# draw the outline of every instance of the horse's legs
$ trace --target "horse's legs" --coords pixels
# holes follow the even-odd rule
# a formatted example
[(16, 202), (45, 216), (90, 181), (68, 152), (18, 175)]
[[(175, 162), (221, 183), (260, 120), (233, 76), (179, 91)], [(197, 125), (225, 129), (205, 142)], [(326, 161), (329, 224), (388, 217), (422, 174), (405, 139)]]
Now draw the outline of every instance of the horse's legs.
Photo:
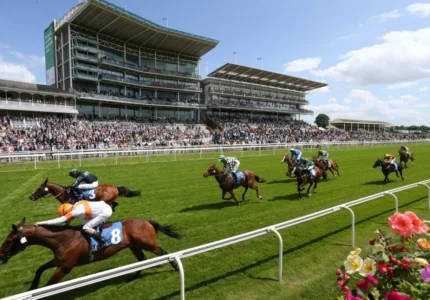
[(36, 272), (35, 276), (29, 290), (33, 290), (37, 288), (42, 274), (45, 270), (52, 268), (56, 266), (56, 262), (55, 259), (52, 259), (52, 260), (39, 267)]
[(327, 169), (330, 171), (333, 176), (333, 177), (337, 177), (336, 176), (333, 171), (332, 168), (332, 167)]
[[(156, 246), (151, 250), (149, 250), (158, 256), (166, 255), (169, 253), (162, 248), (158, 246)], [(179, 268), (176, 262), (177, 261), (170, 261), (171, 266), (177, 271), (179, 271)]]
[[(146, 260), (146, 257), (144, 253), (141, 249), (137, 248), (130, 248), (131, 251), (138, 261), (141, 261)], [(140, 270), (135, 273), (135, 275), (130, 279), (133, 280), (134, 280), (138, 278), (141, 272), (141, 270)]]
[(230, 193), (232, 197), (229, 199), (233, 198), (238, 206), (240, 205), (240, 204), (235, 195), (233, 190), (228, 192)]
[(307, 193), (308, 197), (312, 197), (311, 196), (310, 190), (311, 188), (314, 184), (314, 182), (312, 181), (310, 181), (310, 184), (307, 190)]
[(242, 195), (242, 201), (245, 201), (245, 195), (248, 189), (248, 187), (245, 187), (245, 189)]
[(402, 169), (399, 169), (399, 172), (401, 176), (401, 179), (404, 180), (402, 172)]
[(54, 273), (49, 280), (47, 284), (47, 285), (51, 285), (57, 283), (66, 275), (73, 269), (71, 268), (69, 268), (57, 266), (57, 268)]
[(225, 194), (228, 192), (224, 190), (222, 190), (222, 199), (224, 200), (228, 200), (232, 199), (232, 197), (228, 198), (225, 198)]

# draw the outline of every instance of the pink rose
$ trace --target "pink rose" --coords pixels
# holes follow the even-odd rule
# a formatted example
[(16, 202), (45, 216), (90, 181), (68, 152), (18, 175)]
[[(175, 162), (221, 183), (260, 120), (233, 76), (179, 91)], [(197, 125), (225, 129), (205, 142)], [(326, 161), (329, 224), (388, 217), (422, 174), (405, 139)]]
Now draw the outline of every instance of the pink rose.
[(384, 300), (411, 300), (411, 298), (395, 291), (390, 291), (392, 292), (389, 292), (385, 295)]
[(405, 237), (409, 237), (412, 236), (412, 232), (413, 226), (411, 218), (403, 214), (397, 212), (392, 215), (394, 216), (389, 217), (389, 221), (388, 224), (396, 234), (399, 234)]
[(404, 213), (404, 215), (409, 217), (411, 219), (412, 223), (412, 229), (415, 233), (420, 234), (424, 234), (428, 232), (428, 228), (423, 221), (418, 218), (415, 213), (409, 211)]

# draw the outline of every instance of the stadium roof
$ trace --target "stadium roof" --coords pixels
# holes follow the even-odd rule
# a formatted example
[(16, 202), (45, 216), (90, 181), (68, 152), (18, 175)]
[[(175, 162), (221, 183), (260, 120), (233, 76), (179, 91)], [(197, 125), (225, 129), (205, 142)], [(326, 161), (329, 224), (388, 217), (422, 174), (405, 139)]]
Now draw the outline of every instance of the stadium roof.
[(179, 31), (161, 26), (104, 0), (88, 0), (85, 2), (77, 5), (68, 11), (57, 23), (56, 30), (60, 29), (64, 24), (75, 24), (97, 33), (141, 47), (191, 56), (196, 57), (201, 57), (215, 47), (220, 41)]
[(243, 82), (263, 85), (304, 92), (327, 86), (327, 84), (309, 80), (282, 74), (249, 67), (230, 63), (227, 63), (209, 74), (208, 77), (212, 77), (238, 81)]
[(388, 122), (378, 121), (363, 120), (347, 119), (333, 119), (335, 120), (330, 120), (329, 123), (337, 124), (350, 123), (357, 123), (374, 124), (378, 124), (388, 126), (392, 126), (392, 124)]
[(0, 90), (7, 91), (19, 91), (31, 93), (36, 93), (38, 92), (42, 94), (55, 94), (60, 95), (66, 97), (71, 97), (75, 98), (76, 96), (74, 94), (67, 92), (55, 87), (41, 84), (37, 84), (25, 82), (6, 80), (0, 79)]

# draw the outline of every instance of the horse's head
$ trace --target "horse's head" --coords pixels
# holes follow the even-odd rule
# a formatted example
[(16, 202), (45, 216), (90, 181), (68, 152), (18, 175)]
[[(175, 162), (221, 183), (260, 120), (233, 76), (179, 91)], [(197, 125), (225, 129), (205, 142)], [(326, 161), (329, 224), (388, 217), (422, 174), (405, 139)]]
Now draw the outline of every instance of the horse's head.
[(23, 218), (18, 225), (12, 225), (12, 230), (7, 237), (0, 248), (0, 265), (5, 264), (11, 257), (24, 250), (27, 244), (26, 238), (21, 236), (22, 227), (25, 223), (25, 218)]
[(374, 164), (373, 167), (373, 168), (380, 167), (382, 164), (382, 160), (378, 158), (377, 159)]
[(48, 182), (48, 177), (31, 195), (29, 198), (31, 199), (29, 200), (35, 201), (40, 198), (50, 193), (49, 187), (47, 186)]
[(203, 173), (203, 177), (206, 177), (204, 178), (217, 174), (218, 169), (217, 168), (215, 164), (216, 163), (212, 163), (207, 170)]

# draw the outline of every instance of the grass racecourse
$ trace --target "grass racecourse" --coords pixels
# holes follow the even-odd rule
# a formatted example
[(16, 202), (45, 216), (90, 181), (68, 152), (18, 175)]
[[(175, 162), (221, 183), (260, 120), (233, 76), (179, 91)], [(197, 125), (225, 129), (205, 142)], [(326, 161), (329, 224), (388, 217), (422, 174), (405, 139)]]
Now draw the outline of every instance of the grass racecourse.
[[(202, 175), (209, 165), (217, 159), (218, 153), (204, 153), (201, 160), (199, 155), (178, 154), (174, 162), (172, 156), (150, 157), (148, 164), (145, 157), (121, 157), (116, 166), (114, 158), (82, 160), (82, 168), (99, 176), (99, 182), (125, 186), (129, 188), (142, 190), (141, 198), (119, 198), (119, 206), (109, 221), (131, 218), (153, 219), (163, 225), (175, 223), (186, 237), (178, 241), (159, 233), (158, 242), (169, 253), (236, 235), (308, 214), (362, 197), (430, 178), (430, 144), (410, 145), (417, 158), (416, 163), (404, 171), (404, 181), (390, 173), (391, 182), (383, 185), (381, 168), (372, 169), (375, 159), (386, 153), (395, 153), (399, 146), (341, 149), (330, 149), (330, 157), (338, 162), (342, 176), (338, 178), (329, 177), (329, 182), (321, 182), (312, 198), (298, 199), (295, 179), (285, 177), (287, 165), (279, 163), (286, 150), (251, 153), (225, 153), (237, 156), (241, 162), (240, 169), (250, 169), (268, 181), (259, 185), (263, 200), (258, 201), (253, 190), (248, 191), (245, 201), (238, 208), (233, 201), (222, 201), (219, 186), (213, 177), (204, 179)], [(335, 269), (341, 265), (351, 249), (350, 216), (348, 210), (336, 213), (280, 231), (284, 240), (283, 283), (277, 282), (278, 241), (275, 235), (271, 234), (184, 259), (186, 299), (336, 299), (338, 294)], [(67, 175), (70, 168), (80, 166), (78, 161), (64, 160), (59, 169), (56, 162), (40, 162), (36, 171), (31, 163), (0, 164), (0, 238), (2, 243), (13, 224), (25, 216), (28, 224), (56, 217), (57, 202), (46, 198), (32, 203), (27, 197), (48, 177), (50, 181), (66, 185), (73, 181)], [(49, 299), (179, 299), (179, 275), (168, 264), (142, 271), (139, 280), (127, 282), (127, 276), (114, 279), (55, 296)], [(10, 259), (8, 263), (0, 266), (0, 298), (27, 291), (38, 267), (52, 258), (50, 251), (38, 246), (32, 246)], [(356, 243), (366, 254), (370, 251), (367, 241), (374, 237), (375, 228), (386, 229), (387, 219), (394, 211), (394, 202), (390, 195), (352, 208), (356, 215)], [(397, 193), (400, 211), (412, 210), (425, 220), (430, 220), (430, 213), (427, 209), (427, 189), (423, 186)], [(73, 269), (63, 280), (68, 280), (135, 262), (134, 257), (128, 249), (107, 260)], [(47, 270), (41, 278), (41, 285), (45, 284), (54, 270)], [(317, 155), (314, 149), (304, 151), (305, 158)], [(238, 188), (236, 194), (241, 195), (243, 188)]]

